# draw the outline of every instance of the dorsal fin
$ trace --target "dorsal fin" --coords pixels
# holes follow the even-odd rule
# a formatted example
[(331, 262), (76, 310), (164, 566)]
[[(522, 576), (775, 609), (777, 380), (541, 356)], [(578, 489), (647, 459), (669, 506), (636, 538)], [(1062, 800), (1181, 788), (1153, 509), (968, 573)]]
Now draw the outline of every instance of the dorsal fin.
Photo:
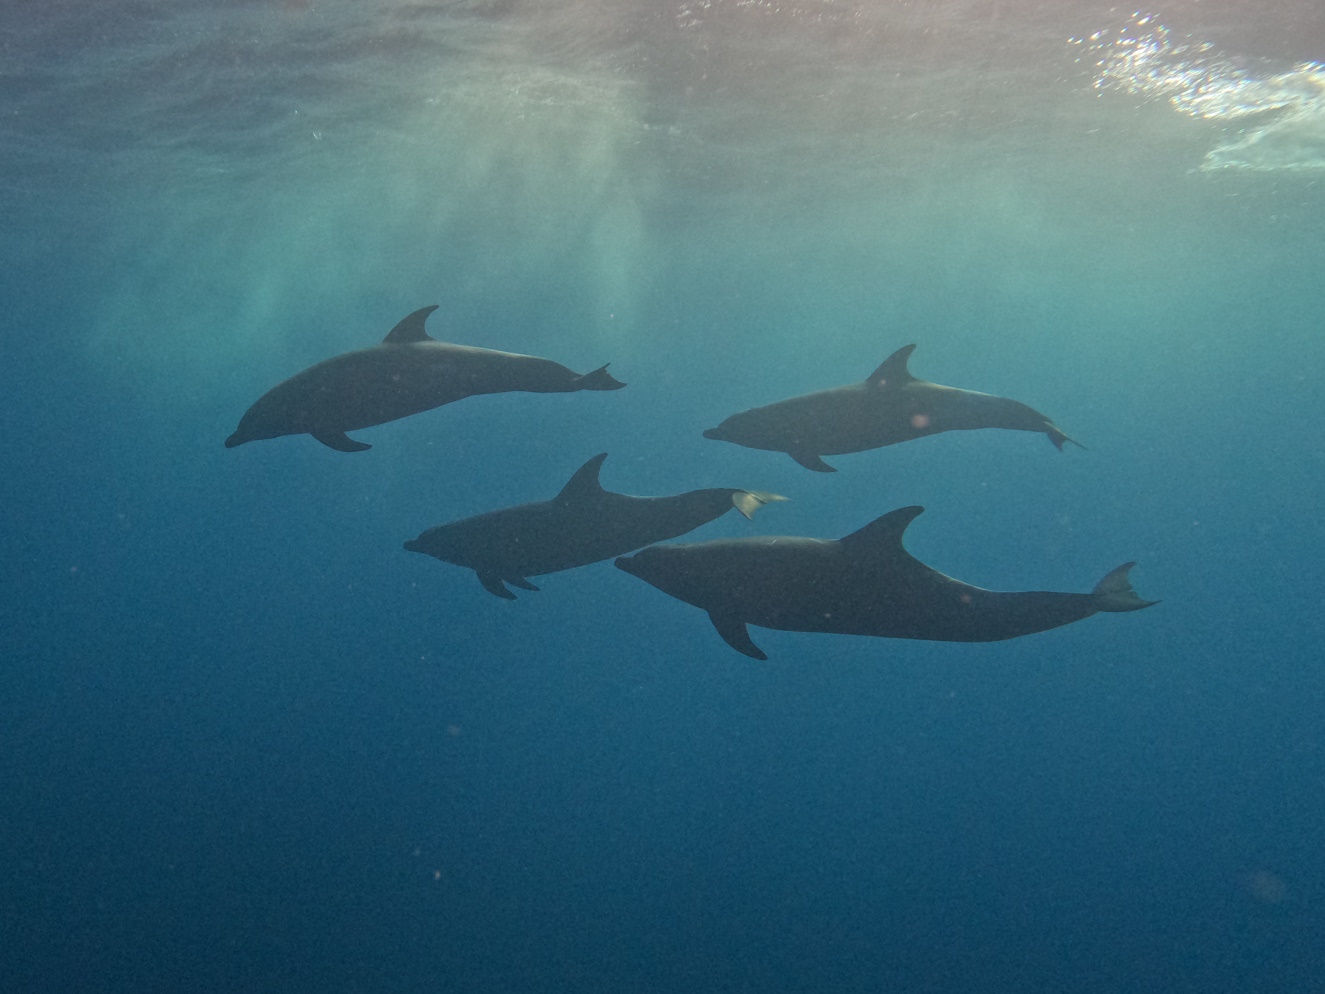
[(439, 305), (432, 305), (413, 312), (401, 320), (384, 338), (383, 342), (389, 344), (406, 344), (416, 342), (432, 340), (425, 330), (425, 323), (428, 316), (437, 309)]
[(903, 552), (902, 538), (909, 524), (925, 509), (914, 505), (897, 509), (887, 513), (839, 540), (854, 556), (866, 557)]
[(900, 386), (914, 379), (907, 367), (908, 358), (917, 345), (911, 344), (898, 349), (883, 362), (870, 376), (866, 382), (875, 387), (883, 387)]
[(590, 459), (577, 470), (555, 498), (560, 501), (585, 499), (604, 493), (599, 480), (599, 470), (608, 453), (600, 453)]

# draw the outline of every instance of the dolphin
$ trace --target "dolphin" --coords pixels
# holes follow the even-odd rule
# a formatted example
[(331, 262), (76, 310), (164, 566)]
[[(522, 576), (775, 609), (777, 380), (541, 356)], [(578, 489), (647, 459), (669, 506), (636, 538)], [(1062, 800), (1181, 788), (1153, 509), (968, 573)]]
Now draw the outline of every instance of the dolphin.
[(367, 451), (371, 445), (351, 439), (346, 432), (389, 422), (476, 395), (514, 391), (549, 393), (619, 389), (626, 386), (608, 374), (606, 365), (583, 376), (549, 359), (440, 342), (426, 334), (425, 321), (438, 305), (418, 309), (400, 321), (377, 346), (338, 355), (313, 366), (278, 384), (257, 400), (242, 417), (236, 431), (224, 441), (228, 449), (250, 441), (304, 433), (341, 452)]
[(538, 589), (525, 578), (586, 565), (684, 534), (719, 517), (733, 507), (749, 518), (766, 503), (787, 500), (777, 494), (735, 489), (703, 489), (666, 497), (637, 497), (606, 491), (599, 482), (599, 472), (607, 453), (601, 453), (582, 465), (553, 499), (493, 511), (432, 528), (404, 544), (405, 549), (474, 570), (483, 588), (505, 600), (516, 597), (503, 582), (528, 590)]
[(785, 452), (804, 467), (819, 472), (835, 472), (820, 455), (860, 452), (950, 430), (1001, 428), (1045, 433), (1059, 451), (1070, 438), (1045, 416), (1026, 405), (1010, 399), (936, 384), (913, 377), (906, 366), (914, 343), (897, 350), (863, 382), (807, 394), (735, 414), (703, 434), (707, 438), (732, 442), (746, 447)]
[(760, 537), (652, 547), (616, 560), (616, 566), (678, 599), (707, 611), (719, 635), (735, 650), (759, 660), (768, 658), (750, 639), (747, 624), (781, 630), (959, 642), (999, 641), (1062, 626), (1101, 612), (1134, 611), (1158, 602), (1139, 599), (1127, 579), (1134, 562), (1114, 568), (1087, 594), (1048, 592), (996, 592), (972, 586), (947, 576), (916, 560), (902, 547), (903, 532), (923, 508), (913, 505), (889, 512), (839, 541), (799, 537)]

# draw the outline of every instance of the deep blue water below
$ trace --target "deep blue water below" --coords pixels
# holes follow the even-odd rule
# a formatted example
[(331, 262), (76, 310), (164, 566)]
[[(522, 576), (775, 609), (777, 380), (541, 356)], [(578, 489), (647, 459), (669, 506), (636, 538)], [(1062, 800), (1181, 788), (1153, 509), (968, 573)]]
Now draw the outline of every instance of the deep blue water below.
[[(1312, 992), (1325, 972), (1325, 622), (1322, 617), (1325, 336), (1325, 8), (1306, 2), (1181, 2), (1135, 15), (1100, 2), (480, 2), (21, 2), (0, 14), (0, 990), (18, 992), (715, 992)], [(780, 534), (840, 538), (894, 507), (924, 505), (906, 546), (935, 569), (990, 589), (1086, 591), (1119, 562), (1153, 606), (1003, 642), (962, 645), (751, 629), (767, 663), (729, 649), (703, 613), (604, 563), (546, 576), (510, 603), (489, 595), (470, 572), (401, 549), (428, 526), (552, 495), (596, 452), (608, 490), (654, 495), (722, 485), (786, 494), (750, 522), (729, 513), (685, 540)], [(437, 339), (553, 358), (582, 373), (609, 362), (624, 391), (481, 396), (355, 434), (371, 451), (336, 453), (303, 434), (223, 448), (244, 410), (268, 388), (319, 360), (376, 343), (404, 314), (433, 303)], [(916, 376), (1031, 403), (1085, 446), (1062, 451), (1025, 431), (956, 432), (829, 459), (835, 475), (701, 435), (734, 411), (861, 379), (909, 342)]]

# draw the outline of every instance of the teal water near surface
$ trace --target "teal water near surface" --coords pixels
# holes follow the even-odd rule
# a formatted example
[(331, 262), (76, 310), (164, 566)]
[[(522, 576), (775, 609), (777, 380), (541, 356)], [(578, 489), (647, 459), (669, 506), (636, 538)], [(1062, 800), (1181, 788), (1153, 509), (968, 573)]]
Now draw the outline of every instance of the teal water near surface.
[[(847, 2), (115, 3), (19, 3), (0, 16), (0, 292), (5, 318), (0, 494), (0, 986), (6, 990), (211, 991), (1307, 991), (1321, 971), (1325, 757), (1320, 611), (1325, 184), (1325, 12), (1311, 4), (1181, 3), (1138, 15), (1093, 2)], [(426, 527), (554, 494), (585, 459), (605, 450), (604, 486), (639, 495), (726, 485), (788, 495), (749, 522), (728, 514), (688, 540), (773, 533), (839, 538), (894, 507), (924, 505), (907, 547), (940, 571), (987, 588), (1082, 591), (1129, 559), (1138, 592), (1163, 603), (1004, 643), (958, 645), (752, 630), (769, 663), (732, 653), (702, 614), (604, 563), (539, 579), (542, 591), (499, 602), (464, 571), (401, 550)], [(354, 434), (373, 449), (349, 456), (300, 436), (222, 448), (247, 406), (273, 384), (330, 355), (375, 344), (404, 314), (436, 302), (429, 331), (448, 341), (549, 357), (583, 373), (610, 361), (622, 392), (480, 397)], [(916, 376), (1031, 403), (1086, 447), (1062, 452), (1028, 432), (957, 432), (830, 460), (840, 472), (814, 475), (782, 455), (704, 439), (701, 432), (744, 408), (859, 380), (911, 342)]]

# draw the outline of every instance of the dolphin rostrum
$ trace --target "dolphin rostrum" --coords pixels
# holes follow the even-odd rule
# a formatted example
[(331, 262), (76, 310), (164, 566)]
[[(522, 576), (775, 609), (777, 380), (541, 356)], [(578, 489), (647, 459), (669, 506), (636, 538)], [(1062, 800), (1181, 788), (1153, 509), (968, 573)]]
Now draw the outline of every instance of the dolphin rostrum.
[(1127, 578), (1133, 562), (1110, 571), (1089, 594), (1046, 592), (996, 592), (969, 585), (944, 575), (912, 557), (902, 546), (903, 532), (923, 508), (911, 505), (891, 512), (837, 541), (798, 537), (759, 537), (651, 547), (615, 561), (617, 566), (676, 598), (707, 611), (720, 636), (737, 651), (760, 660), (768, 658), (750, 639), (747, 624), (781, 630), (959, 642), (998, 641), (1062, 626), (1101, 612), (1133, 611), (1158, 603), (1138, 598)]
[(1047, 418), (1026, 405), (1010, 399), (936, 384), (912, 377), (906, 363), (916, 345), (906, 345), (890, 356), (863, 382), (803, 395), (732, 415), (716, 428), (704, 431), (705, 438), (728, 441), (751, 448), (785, 452), (804, 467), (819, 472), (835, 472), (820, 456), (859, 452), (946, 431), (995, 428), (1043, 432), (1059, 450), (1069, 438)]
[(607, 559), (690, 531), (721, 516), (733, 506), (749, 519), (764, 504), (787, 499), (771, 493), (733, 489), (703, 489), (666, 497), (637, 497), (606, 491), (599, 483), (599, 471), (606, 456), (604, 452), (585, 462), (553, 499), (496, 510), (429, 529), (403, 547), (474, 571), (483, 587), (498, 598), (515, 599), (503, 582), (528, 590), (538, 590), (526, 577), (561, 571)]
[(338, 355), (302, 371), (272, 388), (251, 406), (225, 444), (228, 449), (255, 440), (305, 433), (339, 452), (358, 452), (371, 446), (347, 437), (346, 432), (389, 422), (475, 395), (515, 391), (547, 393), (621, 389), (625, 385), (606, 373), (606, 365), (583, 376), (549, 359), (434, 341), (425, 331), (425, 320), (437, 304), (413, 312), (398, 323), (377, 346)]

